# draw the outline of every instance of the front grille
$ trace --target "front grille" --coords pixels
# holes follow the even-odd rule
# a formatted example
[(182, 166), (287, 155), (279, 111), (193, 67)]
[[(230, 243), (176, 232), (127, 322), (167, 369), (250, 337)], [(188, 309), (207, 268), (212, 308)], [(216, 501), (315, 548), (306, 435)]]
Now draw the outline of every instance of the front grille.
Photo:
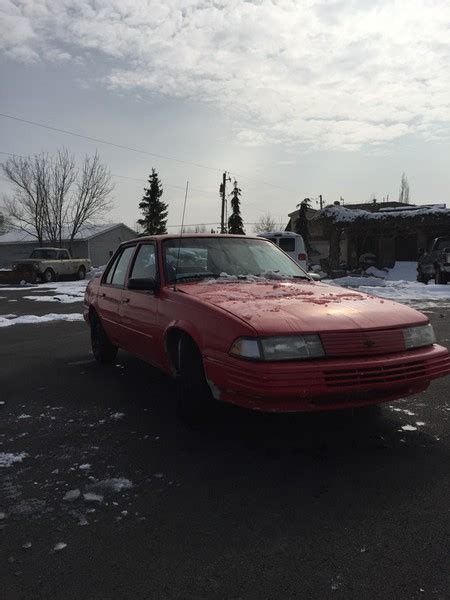
[(425, 361), (416, 361), (391, 365), (387, 364), (374, 367), (369, 367), (349, 369), (336, 369), (324, 371), (325, 382), (328, 388), (339, 388), (363, 386), (370, 386), (378, 384), (395, 384), (427, 376), (427, 370)]
[(33, 265), (31, 264), (17, 264), (15, 270), (18, 272), (28, 272), (33, 271)]
[(392, 329), (388, 330), (339, 332), (332, 332), (319, 334), (327, 357), (360, 356), (371, 356), (379, 354), (386, 354), (405, 351), (405, 347), (403, 334), (401, 329)]

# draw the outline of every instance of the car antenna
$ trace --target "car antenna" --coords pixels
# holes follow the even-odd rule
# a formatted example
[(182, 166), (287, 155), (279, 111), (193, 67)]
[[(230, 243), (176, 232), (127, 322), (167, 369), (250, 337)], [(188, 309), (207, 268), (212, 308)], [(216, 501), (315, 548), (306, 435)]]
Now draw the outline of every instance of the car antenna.
[(187, 181), (186, 186), (184, 202), (182, 220), (179, 239), (177, 257), (175, 271), (175, 278), (174, 283), (173, 290), (176, 291), (177, 278), (179, 262), (181, 245), (181, 239), (183, 234), (185, 215), (186, 206), (188, 193), (189, 183), (189, 181)]

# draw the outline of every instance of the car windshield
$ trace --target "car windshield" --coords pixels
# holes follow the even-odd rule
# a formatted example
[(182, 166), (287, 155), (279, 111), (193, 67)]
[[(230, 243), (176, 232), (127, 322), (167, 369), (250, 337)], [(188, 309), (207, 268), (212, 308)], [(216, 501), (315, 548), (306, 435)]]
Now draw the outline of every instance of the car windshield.
[(31, 254), (30, 258), (35, 259), (56, 259), (58, 251), (53, 249), (35, 249)]
[(446, 248), (450, 248), (450, 238), (444, 238), (446, 239), (442, 239), (438, 242), (436, 250), (445, 250)]
[(283, 253), (272, 243), (268, 241), (252, 239), (222, 237), (218, 235), (213, 237), (184, 238), (166, 240), (163, 244), (163, 258), (166, 277), (169, 282), (192, 279), (216, 278), (229, 276), (243, 278), (255, 276), (278, 278), (309, 278), (305, 271)]

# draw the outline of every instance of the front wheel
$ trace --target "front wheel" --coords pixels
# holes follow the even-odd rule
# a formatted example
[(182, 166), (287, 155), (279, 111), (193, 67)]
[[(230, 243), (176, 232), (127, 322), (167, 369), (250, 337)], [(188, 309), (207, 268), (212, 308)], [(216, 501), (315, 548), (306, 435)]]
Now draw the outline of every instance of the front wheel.
[(98, 316), (95, 313), (91, 318), (91, 345), (94, 356), (97, 362), (101, 364), (110, 364), (114, 362), (117, 356), (118, 348), (111, 343), (104, 329)]
[(427, 275), (425, 275), (421, 269), (418, 269), (417, 280), (419, 282), (426, 284), (428, 283), (429, 279)]
[(210, 416), (215, 406), (215, 402), (205, 376), (202, 357), (200, 352), (194, 341), (188, 335), (182, 335), (178, 342), (178, 370), (177, 409), (181, 416), (189, 421), (197, 422), (205, 419)]
[(440, 268), (437, 268), (436, 271), (435, 280), (435, 284), (440, 285), (446, 285), (448, 281), (447, 277), (447, 273), (443, 272)]
[(44, 273), (43, 278), (46, 283), (50, 283), (55, 281), (56, 280), (56, 276), (54, 271), (50, 268), (47, 268)]

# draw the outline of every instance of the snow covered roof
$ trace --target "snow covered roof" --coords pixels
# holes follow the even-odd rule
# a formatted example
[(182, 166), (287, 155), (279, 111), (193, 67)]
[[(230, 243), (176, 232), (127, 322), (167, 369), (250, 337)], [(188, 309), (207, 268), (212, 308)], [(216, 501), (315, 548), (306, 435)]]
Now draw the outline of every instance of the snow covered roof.
[(331, 218), (334, 222), (345, 223), (349, 223), (362, 218), (369, 220), (385, 220), (393, 217), (400, 218), (409, 218), (428, 215), (435, 215), (450, 216), (450, 210), (441, 205), (420, 207), (415, 210), (409, 208), (402, 210), (373, 212), (357, 209), (350, 209), (340, 205), (336, 205), (326, 207), (317, 215), (320, 217)]
[[(94, 225), (86, 225), (81, 228), (75, 239), (78, 241), (84, 241), (89, 240), (99, 235), (121, 226), (126, 227), (132, 231), (130, 228), (122, 223), (118, 223), (110, 224)], [(31, 243), (37, 244), (37, 240), (36, 236), (29, 232), (16, 229), (14, 229), (0, 236), (0, 244)], [(63, 232), (63, 241), (68, 241), (70, 236), (69, 229), (65, 228)]]

